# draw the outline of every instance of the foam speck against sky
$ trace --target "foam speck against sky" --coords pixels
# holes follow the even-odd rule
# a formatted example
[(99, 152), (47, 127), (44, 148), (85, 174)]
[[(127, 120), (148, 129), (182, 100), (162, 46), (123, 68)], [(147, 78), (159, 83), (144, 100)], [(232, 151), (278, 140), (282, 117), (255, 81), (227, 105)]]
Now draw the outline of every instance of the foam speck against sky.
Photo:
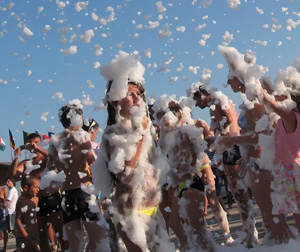
[[(12, 1), (0, 0), (0, 85), (2, 104), (1, 113), (0, 135), (8, 145), (8, 129), (11, 129), (17, 146), (23, 144), (23, 130), (27, 132), (59, 132), (63, 129), (58, 120), (58, 109), (73, 99), (81, 99), (85, 117), (94, 118), (103, 129), (106, 124), (106, 111), (99, 109), (105, 93), (107, 81), (100, 73), (100, 67), (109, 63), (120, 51), (140, 56), (139, 60), (145, 68), (145, 86), (148, 98), (157, 99), (163, 94), (174, 94), (178, 97), (186, 95), (186, 89), (193, 83), (199, 82), (205, 71), (210, 73), (210, 85), (226, 94), (238, 106), (241, 102), (241, 98), (223, 85), (227, 82), (228, 66), (223, 56), (218, 50), (218, 46), (228, 46), (236, 48), (241, 54), (249, 50), (256, 54), (256, 63), (268, 68), (267, 74), (274, 81), (280, 69), (284, 69), (293, 64), (300, 66), (294, 60), (299, 52), (299, 40), (300, 8), (297, 1), (270, 0), (266, 1), (229, 0), (225, 1), (209, 0), (175, 1), (147, 1), (129, 0), (113, 2), (108, 0), (98, 1)], [(195, 118), (202, 118), (209, 122), (208, 112), (195, 109), (193, 113)], [(0, 161), (10, 161), (10, 151), (8, 147), (4, 152), (0, 152)]]

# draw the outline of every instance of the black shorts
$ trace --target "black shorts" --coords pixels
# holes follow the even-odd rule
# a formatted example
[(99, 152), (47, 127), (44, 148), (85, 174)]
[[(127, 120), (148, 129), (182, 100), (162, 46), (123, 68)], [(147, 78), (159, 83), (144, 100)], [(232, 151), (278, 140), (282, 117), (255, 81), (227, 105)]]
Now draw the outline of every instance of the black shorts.
[(9, 224), (7, 218), (8, 217), (4, 217), (4, 213), (5, 212), (1, 213), (0, 218), (1, 219), (0, 222), (0, 232), (3, 232), (9, 229)]
[(228, 165), (237, 165), (237, 161), (242, 158), (239, 147), (238, 145), (233, 145), (233, 147), (229, 150), (224, 152), (223, 155), (223, 164)]
[(44, 197), (39, 199), (38, 203), (39, 211), (37, 212), (37, 216), (42, 216), (46, 217), (54, 213), (56, 213), (62, 211), (61, 204), (62, 199), (60, 193), (58, 192), (46, 197)]
[(189, 187), (185, 187), (178, 193), (178, 197), (181, 198), (184, 191), (189, 190), (187, 189), (193, 188), (198, 190), (202, 192), (204, 192), (204, 184), (202, 180), (199, 176), (197, 176), (193, 178), (193, 182), (191, 183)]
[(8, 230), (10, 232), (14, 230), (15, 229), (16, 215), (14, 214), (10, 215), (7, 215), (6, 218), (6, 223), (7, 227), (6, 225), (7, 229), (5, 230)]
[(100, 217), (98, 213), (91, 212), (89, 208), (89, 204), (88, 202), (90, 199), (90, 194), (89, 194), (85, 192), (80, 188), (76, 188), (78, 189), (68, 190), (63, 193), (63, 199), (62, 204), (63, 214), (64, 224), (65, 224), (74, 220), (81, 219), (87, 221), (96, 221), (100, 220)]

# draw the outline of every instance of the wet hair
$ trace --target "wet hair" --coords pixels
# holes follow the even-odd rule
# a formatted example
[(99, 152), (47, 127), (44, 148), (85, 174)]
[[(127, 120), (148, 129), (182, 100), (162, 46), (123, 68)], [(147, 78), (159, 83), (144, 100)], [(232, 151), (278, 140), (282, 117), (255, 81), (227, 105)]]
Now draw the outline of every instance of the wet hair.
[[(94, 119), (90, 118), (89, 118), (85, 120), (84, 121), (82, 128), (84, 130), (88, 132), (92, 132), (92, 133), (96, 131), (99, 127), (99, 125)], [(88, 123), (88, 125), (85, 124), (86, 120)]]
[(83, 115), (83, 112), (81, 108), (80, 108), (75, 104), (69, 104), (64, 106), (59, 109), (59, 119), (65, 129), (71, 125), (71, 121), (69, 117), (69, 113), (70, 111), (74, 111), (77, 115)]
[(33, 133), (29, 134), (26, 138), (26, 142), (28, 142), (36, 138), (40, 138), (38, 139), (42, 140), (42, 137), (37, 133)]
[(153, 120), (154, 122), (154, 113), (155, 113), (153, 109), (153, 104), (149, 104), (148, 106), (149, 116), (152, 122)]
[(201, 94), (205, 95), (206, 96), (210, 95), (210, 93), (205, 89), (201, 87), (203, 86), (199, 86), (199, 90), (197, 90), (194, 94), (194, 96), (201, 98)]
[(179, 104), (178, 104), (173, 101), (169, 102), (169, 105), (168, 105), (171, 112), (180, 119), (182, 116), (182, 109)]
[[(107, 123), (108, 126), (116, 123), (116, 114), (115, 105), (114, 107), (112, 103), (116, 103), (118, 101), (111, 101), (113, 102), (108, 102), (107, 107), (108, 116)], [(140, 92), (142, 98), (145, 103), (146, 103), (145, 89), (141, 83), (138, 83), (130, 81), (129, 80), (128, 85), (132, 85), (138, 88)], [(108, 82), (108, 86), (107, 91), (106, 93), (108, 94), (111, 88), (113, 82), (112, 80)], [(147, 113), (148, 115), (148, 110)]]
[(34, 181), (40, 181), (40, 178), (36, 176), (32, 176), (26, 175), (25, 177), (24, 175), (21, 181), (21, 188), (22, 186), (23, 190), (26, 185), (28, 188), (33, 185)]

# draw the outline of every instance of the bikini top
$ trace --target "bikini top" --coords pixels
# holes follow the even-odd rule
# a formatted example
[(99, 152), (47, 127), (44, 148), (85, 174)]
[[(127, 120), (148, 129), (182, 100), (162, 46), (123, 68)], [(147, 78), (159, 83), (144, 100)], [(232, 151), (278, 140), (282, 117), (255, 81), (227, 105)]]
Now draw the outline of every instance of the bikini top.
[(251, 127), (251, 122), (250, 124), (246, 118), (244, 113), (241, 113), (239, 116), (238, 120), (238, 124), (241, 129), (245, 129), (249, 127), (250, 125)]

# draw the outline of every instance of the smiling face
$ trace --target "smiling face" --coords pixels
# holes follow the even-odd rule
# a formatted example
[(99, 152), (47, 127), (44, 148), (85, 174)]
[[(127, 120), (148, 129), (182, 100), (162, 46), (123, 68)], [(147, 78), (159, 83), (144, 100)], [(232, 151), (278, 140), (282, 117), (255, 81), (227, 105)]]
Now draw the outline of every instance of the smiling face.
[(128, 86), (128, 91), (126, 97), (121, 100), (120, 103), (121, 108), (120, 113), (123, 117), (129, 118), (131, 114), (130, 112), (131, 108), (135, 106), (139, 107), (143, 100), (141, 94), (140, 90), (137, 86), (130, 84)]

